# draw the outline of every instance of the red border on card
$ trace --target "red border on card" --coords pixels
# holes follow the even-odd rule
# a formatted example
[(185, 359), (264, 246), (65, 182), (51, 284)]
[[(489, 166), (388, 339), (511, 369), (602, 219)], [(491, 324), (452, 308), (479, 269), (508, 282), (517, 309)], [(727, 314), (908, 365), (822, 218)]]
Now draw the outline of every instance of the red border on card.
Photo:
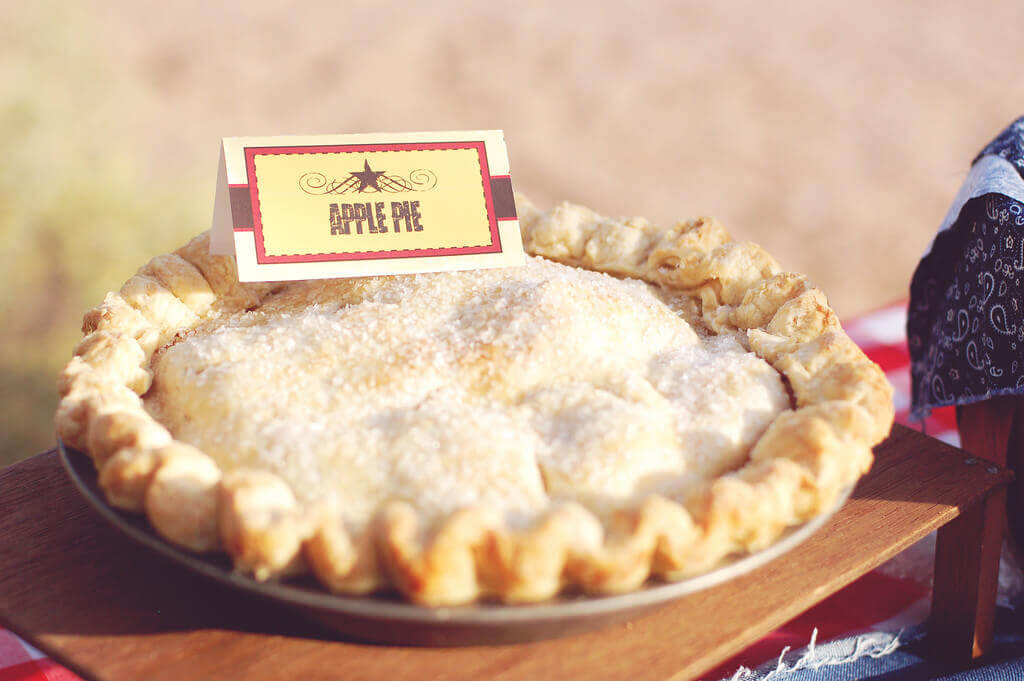
[[(254, 231), (257, 264), (294, 263), (337, 261), (370, 260), (498, 253), (502, 250), (491, 190), (491, 180), (484, 141), (468, 141), (463, 142), (371, 144), (290, 146), (284, 147), (244, 147), (248, 184), (252, 207), (253, 227), (238, 229), (234, 231)], [(489, 244), (478, 246), (360, 252), (287, 255), (268, 255), (265, 250), (258, 189), (255, 173), (255, 155), (334, 153), (351, 153), (385, 151), (445, 150), (450, 149), (475, 149), (478, 154), (489, 229), (491, 240)]]

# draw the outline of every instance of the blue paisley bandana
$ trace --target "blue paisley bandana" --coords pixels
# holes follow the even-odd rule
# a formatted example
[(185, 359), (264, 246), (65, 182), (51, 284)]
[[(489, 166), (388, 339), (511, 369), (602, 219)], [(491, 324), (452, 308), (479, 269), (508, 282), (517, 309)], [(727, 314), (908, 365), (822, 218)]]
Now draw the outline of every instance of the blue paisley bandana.
[(935, 407), (976, 402), (1000, 395), (1024, 394), (1024, 198), (1024, 116), (1009, 126), (979, 154), (930, 248), (917, 267), (911, 283), (907, 326), (912, 378), (912, 420), (923, 420)]

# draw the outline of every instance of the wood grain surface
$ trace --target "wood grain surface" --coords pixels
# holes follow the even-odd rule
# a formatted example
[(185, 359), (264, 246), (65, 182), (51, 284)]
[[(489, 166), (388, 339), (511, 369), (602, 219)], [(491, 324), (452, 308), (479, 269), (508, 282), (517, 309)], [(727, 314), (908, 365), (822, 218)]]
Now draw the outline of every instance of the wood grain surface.
[(0, 472), (0, 621), (84, 677), (103, 681), (216, 679), (278, 680), (361, 679), (630, 679), (634, 681), (694, 678), (949, 521), (1011, 478), (1006, 469), (966, 464), (961, 451), (897, 425), (891, 437), (876, 449), (876, 464), (845, 506), (811, 539), (772, 563), (725, 584), (684, 598), (628, 624), (560, 639), (526, 644), (453, 648), (419, 648), (362, 644), (341, 640), (296, 612), (228, 589), (187, 572), (127, 540), (91, 510), (74, 489), (51, 451)]
[[(963, 512), (960, 517), (940, 529), (936, 546), (932, 612), (929, 621), (929, 648), (933, 657), (955, 664), (965, 664), (989, 652), (992, 644), (999, 566), (1006, 522), (1007, 489), (1001, 488), (988, 495), (984, 501)], [(1018, 396), (1005, 396), (956, 407), (957, 421), (963, 450), (970, 456), (977, 457), (979, 466), (1006, 465), (1018, 456), (1014, 442), (1019, 410), (1024, 401)]]

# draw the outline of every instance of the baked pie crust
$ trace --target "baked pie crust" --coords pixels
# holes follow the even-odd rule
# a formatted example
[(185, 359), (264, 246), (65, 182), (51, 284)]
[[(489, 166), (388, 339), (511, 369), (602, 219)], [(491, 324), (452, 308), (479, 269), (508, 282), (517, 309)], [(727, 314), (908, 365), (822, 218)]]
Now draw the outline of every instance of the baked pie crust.
[(764, 549), (786, 529), (826, 510), (872, 465), (871, 447), (886, 437), (893, 419), (891, 388), (883, 374), (842, 331), (822, 292), (800, 275), (781, 271), (772, 257), (753, 243), (733, 242), (718, 221), (703, 217), (662, 230), (641, 219), (610, 219), (569, 203), (542, 214), (521, 196), (517, 201), (528, 263), (510, 269), (281, 283), (239, 284), (232, 258), (209, 255), (207, 233), (171, 254), (158, 256), (84, 317), (83, 338), (60, 377), (56, 430), (66, 444), (91, 455), (110, 504), (145, 514), (163, 538), (193, 552), (225, 550), (240, 570), (263, 579), (310, 571), (331, 591), (362, 594), (391, 586), (422, 605), (454, 605), (489, 596), (508, 603), (545, 600), (568, 587), (601, 594), (635, 589), (649, 578), (677, 579), (711, 569), (729, 554)]

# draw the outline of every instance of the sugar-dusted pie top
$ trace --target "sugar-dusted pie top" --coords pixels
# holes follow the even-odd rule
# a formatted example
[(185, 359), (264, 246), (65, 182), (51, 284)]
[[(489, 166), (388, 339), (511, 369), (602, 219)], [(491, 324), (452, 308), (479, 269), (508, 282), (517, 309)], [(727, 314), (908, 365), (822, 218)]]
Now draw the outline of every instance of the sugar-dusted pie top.
[(662, 291), (639, 280), (621, 279), (532, 257), (521, 268), (295, 283), (268, 297), (258, 310), (216, 316), (153, 355), (153, 385), (144, 397), (146, 408), (180, 440), (195, 446), (213, 458), (225, 473), (244, 466), (272, 471), (288, 481), (301, 502), (336, 505), (351, 528), (363, 526), (387, 500), (404, 500), (430, 517), (443, 517), (459, 509), (476, 506), (501, 509), (511, 524), (520, 526), (558, 500), (585, 500), (592, 507), (608, 506), (654, 491), (673, 494), (742, 465), (751, 446), (790, 401), (778, 373), (730, 335), (705, 338), (665, 302)]
[(609, 218), (567, 202), (543, 213), (520, 196), (517, 203), (525, 250), (533, 256), (523, 268), (314, 282), (239, 283), (233, 258), (211, 255), (207, 233), (171, 253), (157, 256), (83, 317), (84, 336), (58, 380), (57, 434), (67, 446), (89, 453), (109, 504), (143, 514), (162, 537), (193, 552), (225, 551), (237, 570), (263, 580), (308, 571), (333, 592), (362, 593), (394, 588), (418, 604), (455, 605), (491, 597), (510, 603), (548, 600), (567, 587), (600, 594), (636, 589), (650, 577), (677, 579), (709, 570), (730, 554), (760, 550), (778, 539), (787, 528), (824, 512), (872, 465), (872, 447), (886, 436), (893, 420), (892, 392), (884, 374), (843, 332), (823, 293), (803, 275), (785, 271), (756, 244), (733, 241), (720, 222), (704, 217), (661, 228), (641, 218)]

